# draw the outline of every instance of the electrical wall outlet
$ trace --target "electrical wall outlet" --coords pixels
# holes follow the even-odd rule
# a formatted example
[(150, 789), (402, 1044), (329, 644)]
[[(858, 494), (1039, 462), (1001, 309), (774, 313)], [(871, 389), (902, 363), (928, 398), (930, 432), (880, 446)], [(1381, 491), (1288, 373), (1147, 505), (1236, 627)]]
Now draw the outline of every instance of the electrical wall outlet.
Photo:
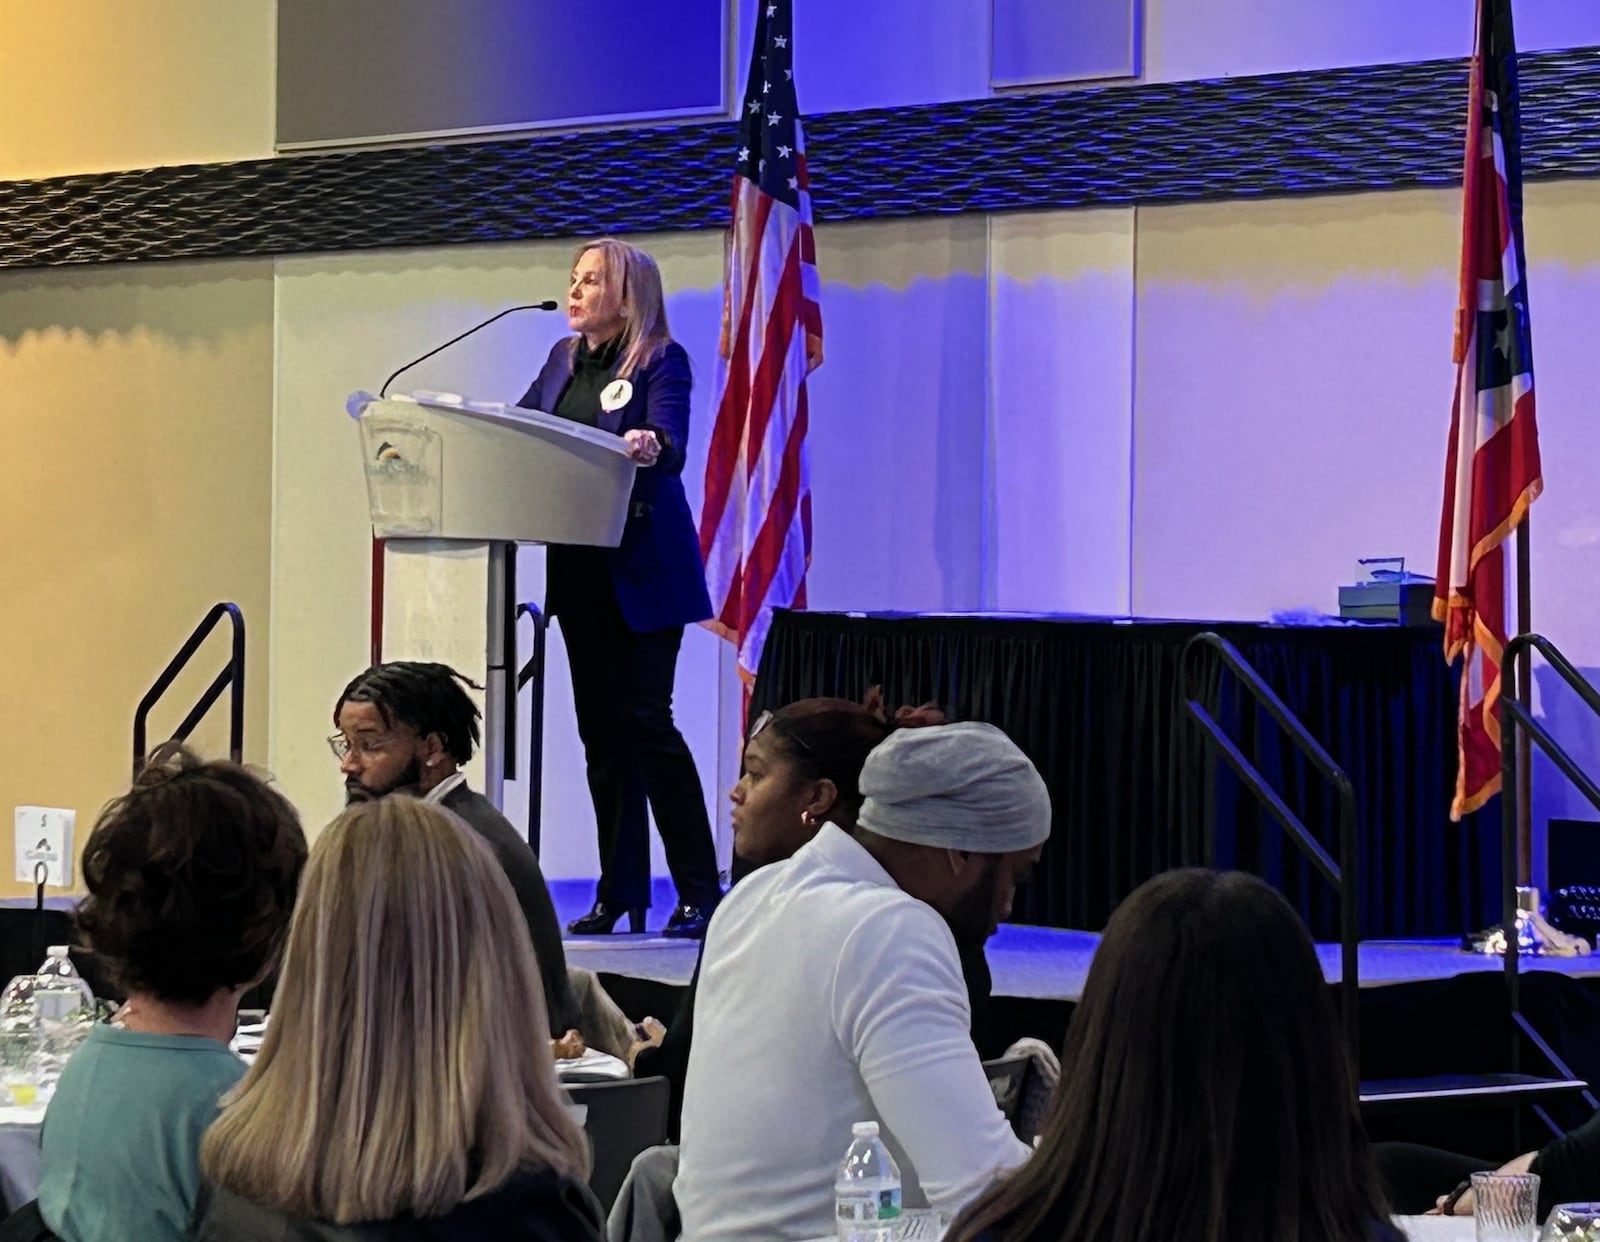
[(36, 884), (40, 875), (38, 868), (43, 864), (46, 885), (69, 888), (72, 883), (72, 834), (76, 811), (69, 809), (18, 805), (14, 810), (14, 847), (16, 868), (15, 877), (18, 882)]

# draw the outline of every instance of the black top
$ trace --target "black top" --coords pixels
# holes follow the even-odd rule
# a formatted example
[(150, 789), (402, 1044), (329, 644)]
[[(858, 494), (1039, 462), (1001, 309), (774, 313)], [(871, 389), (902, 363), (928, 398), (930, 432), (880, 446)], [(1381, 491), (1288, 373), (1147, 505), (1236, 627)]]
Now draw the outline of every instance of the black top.
[(583, 337), (577, 338), (572, 375), (555, 402), (551, 412), (560, 417), (591, 426), (596, 425), (601, 411), (600, 399), (602, 391), (611, 381), (611, 373), (618, 358), (622, 338), (620, 334), (591, 351)]
[(470, 789), (463, 781), (439, 801), (476, 831), (489, 844), (512, 886), (527, 923), (539, 967), (552, 1038), (558, 1038), (576, 1025), (578, 1008), (569, 981), (558, 919), (536, 855), (507, 819), (486, 798)]
[(419, 1219), (408, 1215), (388, 1221), (341, 1225), (289, 1216), (216, 1187), (202, 1187), (196, 1207), (191, 1236), (198, 1242), (501, 1242), (603, 1242), (604, 1230), (601, 1209), (587, 1188), (549, 1170), (523, 1170), (490, 1193), (462, 1203), (443, 1217)]
[(1541, 1220), (1555, 1204), (1592, 1201), (1600, 1196), (1600, 1111), (1580, 1126), (1538, 1151), (1530, 1171), (1540, 1176), (1538, 1212)]

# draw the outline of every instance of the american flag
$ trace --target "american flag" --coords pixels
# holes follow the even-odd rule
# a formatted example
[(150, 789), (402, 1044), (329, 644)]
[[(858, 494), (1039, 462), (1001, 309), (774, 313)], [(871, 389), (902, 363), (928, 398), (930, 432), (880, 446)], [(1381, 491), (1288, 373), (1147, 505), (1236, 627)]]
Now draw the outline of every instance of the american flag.
[(1434, 616), (1445, 623), (1445, 658), (1464, 655), (1459, 718), (1459, 767), (1451, 814), (1456, 819), (1480, 806), (1500, 789), (1500, 666), (1507, 635), (1507, 587), (1504, 544), (1542, 488), (1535, 416), (1531, 341), (1523, 235), (1517, 76), (1510, 0), (1478, 0), (1478, 25), (1471, 74), (1464, 180), (1463, 242), (1454, 350), (1457, 373), (1445, 477)]
[(724, 360), (721, 392), (707, 463), (700, 534), (714, 616), (709, 625), (737, 645), (737, 666), (747, 682), (754, 677), (773, 607), (805, 607), (805, 578), (811, 551), (810, 491), (805, 441), (808, 417), (806, 375), (822, 361), (821, 322), (810, 195), (793, 72), (792, 0), (760, 2), (732, 182), (731, 223), (726, 256), (721, 356)]

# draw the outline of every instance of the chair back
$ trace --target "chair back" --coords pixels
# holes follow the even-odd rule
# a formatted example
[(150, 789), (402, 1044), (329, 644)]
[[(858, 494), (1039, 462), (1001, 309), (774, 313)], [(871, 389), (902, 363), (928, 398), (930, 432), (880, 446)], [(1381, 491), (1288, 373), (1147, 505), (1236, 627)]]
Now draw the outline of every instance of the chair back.
[(667, 1138), (670, 1086), (664, 1077), (569, 1084), (566, 1091), (573, 1103), (585, 1109), (584, 1127), (590, 1141), (593, 1159), (589, 1185), (604, 1210), (608, 1214), (636, 1156), (647, 1148), (663, 1144)]
[(1015, 1126), (1032, 1062), (1030, 1057), (1023, 1055), (983, 1061), (983, 1067), (996, 1103), (1007, 1120)]
[(36, 1200), (31, 1200), (10, 1214), (0, 1225), (0, 1242), (63, 1242), (45, 1225)]

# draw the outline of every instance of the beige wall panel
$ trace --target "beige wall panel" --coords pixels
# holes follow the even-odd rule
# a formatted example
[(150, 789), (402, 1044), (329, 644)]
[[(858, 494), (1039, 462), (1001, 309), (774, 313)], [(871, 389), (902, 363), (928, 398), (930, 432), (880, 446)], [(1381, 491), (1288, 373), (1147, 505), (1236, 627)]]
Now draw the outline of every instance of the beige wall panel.
[[(1336, 611), (1336, 586), (1352, 579), (1357, 556), (1399, 554), (1421, 573), (1433, 574), (1453, 370), (1449, 355), (1459, 244), (1459, 192), (1449, 190), (1266, 203), (1147, 209), (1140, 212), (1135, 509), (1135, 608), (1154, 615), (1256, 617), (1289, 607)], [(1600, 571), (1600, 508), (1592, 482), (1600, 473), (1600, 432), (1589, 411), (1600, 385), (1600, 363), (1591, 340), (1600, 283), (1600, 185), (1572, 182), (1529, 186), (1526, 216), (1536, 384), (1547, 493), (1534, 508), (1536, 624), (1583, 663), (1600, 666), (1600, 634), (1593, 622)]]
[(1119, 614), (1129, 611), (1130, 458), (1133, 361), (1135, 211), (1128, 209), (1003, 214), (990, 218), (990, 483), (994, 515), (985, 542), (993, 587), (986, 604), (999, 609)]
[(987, 224), (982, 216), (953, 216), (835, 225), (817, 229), (826, 361), (809, 379), (809, 448), (813, 499), (814, 548), (808, 586), (810, 606), (820, 609), (969, 610), (983, 606), (984, 588), (983, 532), (987, 522), (985, 411), (988, 391)]
[(1449, 352), (1458, 242), (1455, 194), (1437, 192), (1141, 209), (1138, 228), (1133, 611), (1154, 616), (1260, 618), (1280, 609), (1336, 609), (1336, 585), (1353, 579), (1356, 557), (1395, 554), (1431, 573), (1452, 375)]
[[(0, 666), (0, 700), (8, 705), (0, 730), (0, 815), (7, 826), (18, 803), (70, 806), (80, 815), (74, 844), (80, 847), (100, 806), (128, 784), (133, 710), (141, 695), (211, 604), (229, 598), (243, 605), (250, 636), (246, 758), (266, 759), (268, 583), (270, 529), (272, 289), (270, 262), (243, 261), (0, 273), (0, 423), (4, 429), (6, 486), (0, 489), (0, 527), (8, 532), (0, 557), (6, 588), (0, 595), (0, 627), (12, 654)], [(154, 737), (174, 726), (226, 659), (227, 643), (219, 636), (151, 723)], [(225, 709), (194, 740), (208, 754), (226, 752)], [(9, 829), (1, 837), (0, 893), (13, 892)]]
[(276, 4), (271, 0), (122, 0), (8, 0), (0, 18), (0, 181), (183, 163), (237, 160), (271, 155), (273, 142)]
[[(1454, 0), (1340, 0), (1336, 3), (1284, 2), (1280, 0), (1144, 0), (1145, 79), (1163, 81), (1274, 73), (1318, 68), (1466, 57), (1472, 50), (1473, 6)], [(1590, 0), (1541, 0), (1515, 4), (1517, 46), (1523, 53), (1600, 43), (1600, 8)]]

